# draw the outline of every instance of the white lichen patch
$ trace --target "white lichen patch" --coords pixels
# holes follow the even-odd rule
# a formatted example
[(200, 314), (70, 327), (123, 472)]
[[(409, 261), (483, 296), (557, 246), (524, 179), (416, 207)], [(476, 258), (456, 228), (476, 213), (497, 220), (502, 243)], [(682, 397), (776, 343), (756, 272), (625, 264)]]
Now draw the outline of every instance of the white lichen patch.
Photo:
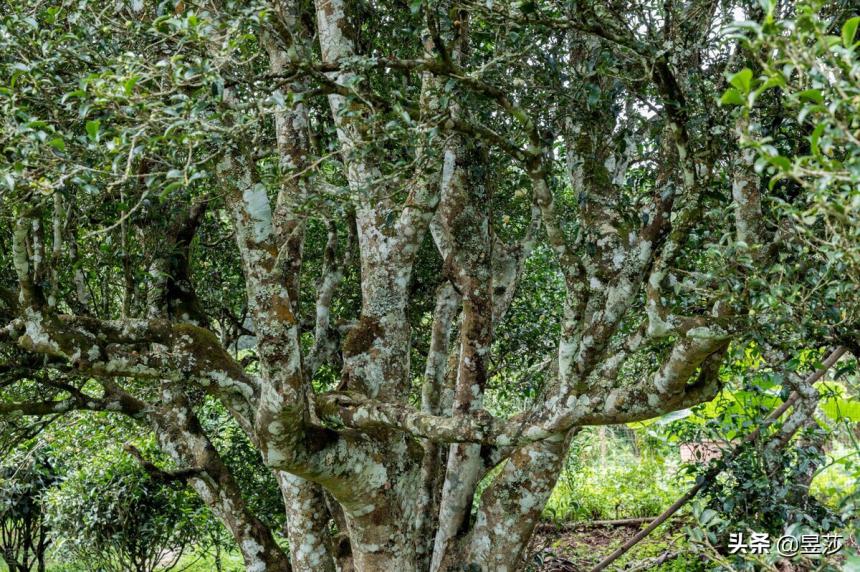
[(252, 187), (245, 189), (242, 195), (244, 206), (251, 223), (251, 234), (256, 243), (266, 242), (273, 233), (272, 214), (266, 190), (262, 184), (258, 183)]
[(264, 552), (264, 547), (251, 538), (248, 538), (242, 541), (241, 546), (242, 552), (245, 558), (247, 572), (267, 572), (267, 567), (265, 562), (263, 559)]

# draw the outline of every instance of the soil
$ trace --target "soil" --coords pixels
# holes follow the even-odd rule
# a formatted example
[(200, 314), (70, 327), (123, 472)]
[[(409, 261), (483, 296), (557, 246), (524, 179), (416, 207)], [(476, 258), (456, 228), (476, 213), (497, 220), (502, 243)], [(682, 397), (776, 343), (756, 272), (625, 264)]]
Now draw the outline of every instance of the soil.
[[(642, 525), (596, 526), (559, 525), (548, 523), (542, 523), (536, 531), (529, 547), (527, 568), (528, 572), (587, 572), (619, 546), (635, 534)], [(672, 552), (679, 526), (672, 529), (658, 530), (633, 549), (607, 570), (618, 571), (627, 569), (646, 559), (658, 557), (668, 552)]]

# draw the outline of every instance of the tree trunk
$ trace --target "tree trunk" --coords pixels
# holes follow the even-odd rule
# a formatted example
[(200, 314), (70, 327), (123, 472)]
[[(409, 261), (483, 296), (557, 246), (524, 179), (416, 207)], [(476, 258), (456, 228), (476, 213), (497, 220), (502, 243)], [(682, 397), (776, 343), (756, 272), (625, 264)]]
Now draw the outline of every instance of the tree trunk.
[(159, 446), (180, 466), (200, 469), (200, 475), (189, 479), (189, 483), (203, 501), (224, 524), (231, 533), (242, 554), (247, 572), (287, 572), (291, 570), (289, 559), (276, 542), (271, 530), (250, 512), (232, 475), (202, 428), (184, 393), (180, 391), (171, 391), (168, 387), (163, 393), (165, 406), (156, 414), (151, 415)]
[(419, 561), (411, 531), (414, 523), (414, 513), (404, 513), (401, 508), (394, 505), (382, 506), (370, 513), (361, 517), (353, 517), (347, 514), (347, 521), (353, 553), (353, 561), (356, 572), (363, 572), (395, 570), (419, 570)]
[(277, 478), (284, 500), (287, 517), (287, 532), (290, 545), (290, 556), (294, 572), (335, 572), (332, 544), (328, 528), (329, 516), (322, 490), (319, 485), (282, 471), (278, 471)]
[[(564, 438), (542, 441), (517, 449), (504, 464), (502, 471), (483, 494), (474, 528), (465, 550), (463, 561), (483, 572), (512, 572), (519, 569), (523, 551), (528, 543), (545, 505), (556, 483), (569, 448), (569, 443), (576, 430), (572, 430)], [(449, 564), (448, 570), (454, 570)]]

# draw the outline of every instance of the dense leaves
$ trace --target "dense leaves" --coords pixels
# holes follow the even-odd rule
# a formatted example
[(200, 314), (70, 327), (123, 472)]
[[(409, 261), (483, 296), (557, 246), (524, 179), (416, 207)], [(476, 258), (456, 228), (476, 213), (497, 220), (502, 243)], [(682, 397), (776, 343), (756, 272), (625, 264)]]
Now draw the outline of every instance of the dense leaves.
[(199, 527), (205, 524), (205, 516), (196, 497), (189, 491), (170, 483), (159, 482), (142, 470), (135, 460), (120, 452), (104, 457), (68, 475), (59, 487), (48, 492), (46, 500), (49, 513), (48, 520), (54, 534), (64, 540), (60, 550), (68, 553), (73, 560), (83, 563), (89, 568), (113, 572), (150, 572), (156, 568), (171, 569), (177, 565), (183, 553), (191, 543), (206, 539)]
[(50, 451), (38, 450), (18, 451), (18, 454), (7, 456), (0, 468), (0, 557), (11, 572), (28, 572), (35, 568), (44, 570), (47, 551), (53, 540), (46, 522), (45, 496), (50, 488), (55, 484), (59, 477), (55, 459), (51, 458)]
[[(716, 1), (519, 2), (159, 1), (10, 2), (0, 15), (0, 422), (9, 443), (27, 441), (55, 422), (62, 447), (94, 453), (72, 437), (92, 420), (136, 441), (157, 437), (138, 462), (174, 468), (230, 530), (249, 570), (283, 570), (288, 558), (275, 535), (285, 530), (297, 570), (360, 569), (444, 570), (462, 565), (485, 570), (514, 568), (565, 464), (564, 486), (598, 497), (576, 477), (589, 469), (567, 459), (566, 445), (580, 428), (663, 417), (658, 428), (682, 418), (688, 438), (742, 439), (794, 392), (807, 392), (772, 436), (804, 415), (785, 442), (814, 444), (788, 453), (751, 448), (727, 466), (729, 475), (711, 504), (734, 522), (776, 531), (787, 521), (830, 518), (803, 495), (803, 480), (822, 460), (819, 431), (853, 416), (853, 389), (801, 383), (829, 350), (860, 352), (858, 296), (858, 20), (840, 3)], [(71, 555), (99, 567), (148, 569), (175, 560), (192, 537), (199, 510), (187, 488), (165, 485), (114, 449), (89, 465), (76, 465), (52, 498), (54, 526)], [(605, 473), (618, 487), (616, 503), (636, 512), (653, 512), (667, 497), (629, 498), (657, 469), (645, 462), (633, 477)], [(829, 421), (813, 422), (819, 402)]]

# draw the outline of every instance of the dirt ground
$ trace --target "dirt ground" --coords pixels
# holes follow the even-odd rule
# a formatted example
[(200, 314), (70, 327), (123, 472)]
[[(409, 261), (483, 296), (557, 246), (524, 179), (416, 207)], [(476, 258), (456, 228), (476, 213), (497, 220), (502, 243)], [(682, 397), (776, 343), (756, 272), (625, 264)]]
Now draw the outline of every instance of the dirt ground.
[[(637, 532), (641, 526), (560, 526), (546, 523), (539, 526), (529, 547), (527, 568), (528, 572), (586, 572)], [(636, 569), (640, 565), (646, 565), (646, 569), (655, 567), (658, 559), (668, 562), (678, 550), (674, 546), (678, 541), (678, 530), (669, 529), (663, 531), (659, 530), (610, 567), (609, 570), (619, 570)]]
[[(642, 525), (603, 526), (561, 525), (542, 523), (535, 532), (527, 553), (526, 572), (587, 572), (636, 533)], [(683, 571), (699, 561), (700, 556), (691, 553), (683, 532), (684, 524), (681, 520), (665, 524), (608, 567), (607, 572)], [(805, 572), (825, 569), (821, 561), (802, 560), (778, 560), (772, 567), (780, 572)], [(856, 568), (843, 568), (844, 558), (841, 554), (828, 561), (829, 569), (852, 570)], [(855, 543), (849, 539), (849, 545), (856, 549)]]

